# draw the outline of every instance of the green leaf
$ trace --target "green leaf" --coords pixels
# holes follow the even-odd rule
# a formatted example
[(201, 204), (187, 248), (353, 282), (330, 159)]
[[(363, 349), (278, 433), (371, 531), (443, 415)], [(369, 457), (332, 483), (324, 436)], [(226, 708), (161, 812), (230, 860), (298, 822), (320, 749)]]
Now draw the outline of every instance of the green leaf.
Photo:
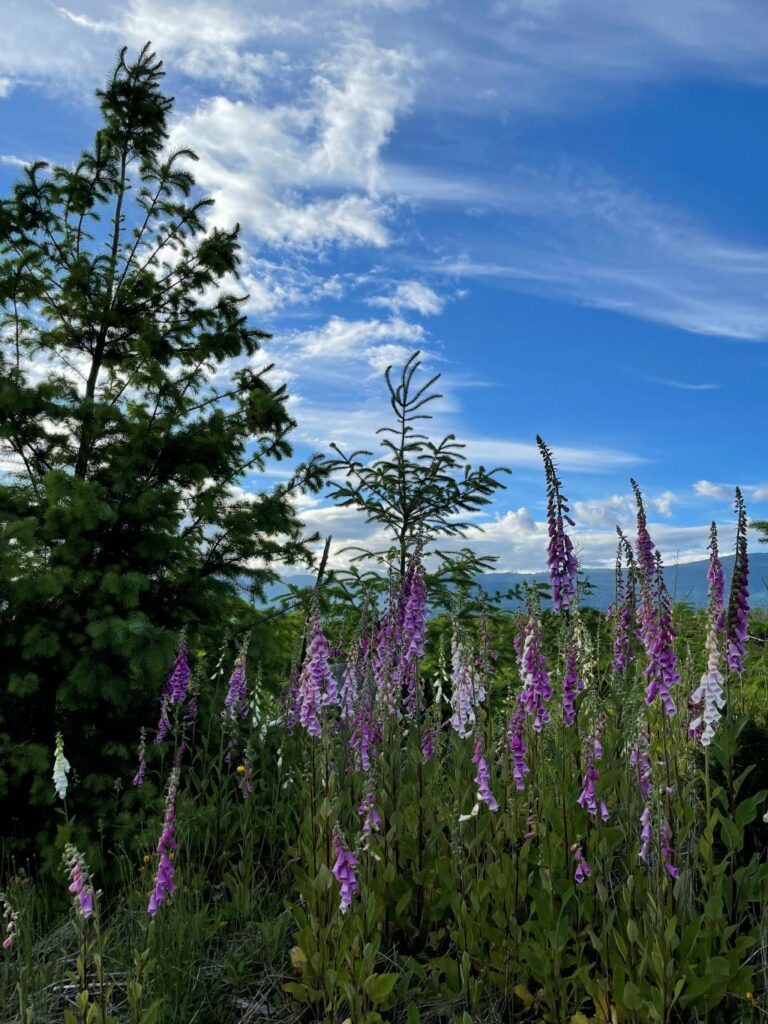
[(364, 987), (372, 1002), (376, 1005), (383, 1003), (388, 999), (399, 977), (397, 973), (376, 974), (366, 979)]

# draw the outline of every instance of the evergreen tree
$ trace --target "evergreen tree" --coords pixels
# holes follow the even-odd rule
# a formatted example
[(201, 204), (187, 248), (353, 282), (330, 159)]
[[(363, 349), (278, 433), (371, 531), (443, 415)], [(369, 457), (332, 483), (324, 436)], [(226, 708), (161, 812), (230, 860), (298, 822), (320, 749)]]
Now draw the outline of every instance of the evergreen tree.
[(132, 63), (123, 49), (105, 89), (98, 92), (102, 121), (93, 144), (73, 166), (30, 165), (0, 208), (0, 441), (4, 473), (0, 479), (0, 812), (51, 801), (50, 754), (57, 728), (65, 733), (70, 760), (78, 769), (83, 798), (107, 797), (134, 749), (138, 725), (148, 720), (181, 626), (211, 630), (242, 612), (236, 595), (246, 583), (255, 593), (274, 576), (273, 565), (307, 560), (307, 544), (290, 498), (297, 489), (319, 487), (323, 471), (313, 458), (277, 487), (245, 495), (242, 478), (292, 454), (284, 391), (268, 383), (267, 368), (253, 368), (264, 332), (248, 326), (240, 297), (223, 287), (239, 270), (238, 228), (206, 230), (203, 217), (213, 201), (195, 196), (190, 151), (166, 152), (172, 99), (162, 93), (163, 66), (147, 45)]
[[(482, 466), (473, 469), (464, 453), (465, 446), (451, 433), (436, 441), (419, 428), (433, 417), (428, 410), (443, 396), (434, 389), (440, 377), (439, 373), (420, 383), (416, 378), (421, 366), (418, 352), (414, 352), (403, 365), (399, 380), (393, 381), (392, 366), (386, 368), (385, 381), (393, 415), (392, 424), (379, 428), (380, 452), (360, 449), (346, 454), (336, 443), (330, 444), (336, 456), (328, 462), (332, 475), (330, 496), (339, 506), (357, 508), (387, 536), (387, 550), (358, 549), (353, 562), (376, 561), (402, 579), (408, 562), (417, 544), (433, 556), (438, 568), (425, 579), (433, 604), (447, 604), (456, 588), (467, 595), (475, 586), (475, 577), (493, 566), (494, 556), (480, 556), (467, 548), (444, 548), (441, 541), (463, 538), (472, 524), (472, 516), (490, 503), (497, 490), (504, 487), (499, 475), (511, 472), (503, 467), (488, 471)], [(375, 587), (382, 579), (370, 571), (358, 574), (355, 566), (347, 578), (348, 588)], [(343, 582), (343, 574), (336, 574), (337, 581)]]

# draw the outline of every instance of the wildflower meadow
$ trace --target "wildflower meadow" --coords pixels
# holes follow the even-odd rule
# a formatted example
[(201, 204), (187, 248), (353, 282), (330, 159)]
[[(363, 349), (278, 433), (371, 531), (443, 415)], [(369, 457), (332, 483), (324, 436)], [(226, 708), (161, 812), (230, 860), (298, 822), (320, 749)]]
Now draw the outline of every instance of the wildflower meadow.
[[(301, 657), (276, 695), (248, 676), (246, 640), (227, 667), (228, 642), (216, 658), (192, 650), (184, 633), (158, 700), (158, 723), (149, 722), (137, 745), (137, 772), (126, 784), (142, 793), (133, 837), (100, 857), (100, 872), (89, 863), (90, 821), (69, 788), (73, 769), (60, 733), (51, 770), (59, 808), (63, 890), (72, 897), (69, 915), (58, 909), (56, 951), (70, 949), (65, 972), (39, 927), (62, 901), (37, 892), (35, 878), (19, 869), (6, 879), (3, 991), (9, 1013), (15, 998), (20, 1021), (54, 1019), (57, 1003), (66, 1022), (189, 1020), (203, 998), (206, 1018), (286, 1020), (758, 1020), (764, 995), (765, 789), (755, 789), (740, 756), (752, 697), (744, 688), (750, 594), (745, 510), (736, 491), (736, 567), (727, 593), (713, 524), (708, 577), (710, 598), (699, 641), (680, 652), (674, 612), (636, 483), (637, 534), (618, 537), (615, 602), (603, 622), (589, 622), (579, 603), (579, 571), (569, 530), (572, 522), (552, 453), (539, 438), (547, 485), (551, 611), (542, 614), (539, 592), (526, 593), (526, 610), (501, 624), (489, 608), (430, 621), (424, 556), (417, 542), (402, 578), (393, 572), (383, 599), (324, 617), (318, 595), (310, 596)], [(511, 636), (512, 657), (501, 659), (495, 630)]]
[[(616, 534), (615, 598), (607, 612), (594, 608), (557, 452), (536, 436), (549, 539), (540, 552), (548, 580), (521, 586), (511, 608), (476, 585), (489, 563), (464, 544), (471, 520), (507, 482), (505, 471), (470, 467), (456, 437), (431, 438), (428, 420), (441, 397), (416, 354), (384, 377), (393, 419), (379, 432), (379, 452), (330, 449), (253, 502), (225, 500), (244, 467), (292, 458), (284, 391), (244, 368), (233, 387), (215, 393), (216, 368), (259, 345), (234, 299), (222, 293), (203, 309), (196, 298), (237, 268), (236, 232), (203, 237), (190, 177), (161, 152), (167, 137), (160, 65), (147, 47), (133, 64), (124, 54), (103, 93), (104, 130), (76, 170), (30, 167), (3, 211), (4, 302), (13, 281), (19, 331), (9, 345), (86, 355), (105, 389), (80, 396), (63, 376), (30, 384), (15, 356), (4, 359), (7, 435), (17, 439), (20, 480), (2, 485), (4, 593), (0, 617), (8, 673), (0, 718), (2, 807), (0, 1018), (3, 1024), (224, 1024), (230, 1022), (617, 1024), (762, 1021), (768, 1014), (768, 808), (766, 619), (752, 604), (747, 507), (738, 487), (733, 494), (735, 548), (726, 552), (714, 522), (710, 532), (706, 611), (676, 603), (646, 513), (642, 482), (633, 480), (634, 527)], [(356, 509), (387, 533), (386, 550), (354, 552), (344, 569), (314, 561), (314, 582), (269, 598), (262, 588), (322, 539), (303, 535), (294, 500), (323, 487), (340, 507)], [(120, 236), (122, 200), (135, 173), (136, 234)], [(151, 255), (176, 223), (175, 261)], [(43, 303), (52, 328), (17, 312), (23, 303)], [(96, 215), (109, 202), (119, 204), (112, 220)], [(78, 312), (56, 320), (59, 299)], [(108, 324), (89, 333), (89, 316)]]

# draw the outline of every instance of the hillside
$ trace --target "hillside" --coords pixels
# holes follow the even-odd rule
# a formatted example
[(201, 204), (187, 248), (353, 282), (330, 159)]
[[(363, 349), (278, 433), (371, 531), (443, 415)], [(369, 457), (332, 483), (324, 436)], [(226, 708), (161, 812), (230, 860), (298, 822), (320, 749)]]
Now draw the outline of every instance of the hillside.
[[(675, 602), (684, 602), (698, 608), (707, 605), (707, 560), (702, 560), (668, 567), (665, 572), (667, 584)], [(606, 609), (613, 599), (614, 591), (614, 573), (612, 569), (591, 568), (583, 570), (582, 579), (587, 579), (595, 589), (583, 602), (587, 606)], [(768, 552), (751, 552), (750, 559), (750, 573), (751, 607), (768, 608)], [(520, 584), (535, 582), (546, 582), (546, 573), (527, 574), (511, 572), (486, 573), (477, 579), (489, 595), (506, 592)], [(285, 582), (279, 582), (268, 588), (268, 598), (271, 602), (285, 592), (287, 582), (301, 586), (311, 586), (315, 578), (307, 574), (285, 577)], [(722, 560), (726, 576), (726, 587), (730, 586), (730, 577), (734, 560), (733, 556), (724, 556)], [(500, 606), (504, 608), (516, 608), (520, 603), (513, 600), (504, 600)]]

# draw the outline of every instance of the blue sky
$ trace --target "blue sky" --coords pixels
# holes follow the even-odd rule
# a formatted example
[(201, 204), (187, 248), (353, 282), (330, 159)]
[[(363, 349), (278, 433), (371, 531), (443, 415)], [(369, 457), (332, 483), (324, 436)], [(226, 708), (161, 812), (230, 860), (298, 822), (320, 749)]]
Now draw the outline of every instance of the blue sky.
[[(121, 43), (137, 49), (149, 38), (166, 64), (168, 89), (177, 97), (171, 142), (197, 150), (196, 179), (216, 200), (212, 222), (243, 224), (245, 286), (252, 320), (275, 334), (265, 353), (289, 385), (299, 454), (335, 441), (368, 445), (386, 413), (381, 371), (420, 347), (428, 368), (442, 373), (445, 397), (434, 428), (459, 434), (473, 460), (512, 468), (513, 474), (474, 542), (504, 569), (540, 570), (545, 562), (544, 489), (533, 437), (540, 432), (554, 450), (578, 520), (577, 541), (585, 565), (612, 564), (615, 523), (631, 523), (629, 476), (636, 475), (648, 499), (653, 534), (668, 562), (705, 556), (709, 520), (722, 522), (725, 547), (730, 543), (732, 487), (741, 484), (753, 517), (768, 517), (768, 469), (764, 457), (768, 363), (768, 211), (765, 201), (765, 106), (768, 87), (768, 9), (761, 0), (633, 0), (612, 6), (600, 0), (502, 0), (471, 5), (459, 0), (284, 0), (276, 5), (254, 0), (63, 0), (9, 0), (0, 47), (0, 185), (5, 191), (25, 160), (72, 161), (98, 123), (92, 90), (102, 82)], [(358, 516), (306, 499), (306, 520), (341, 544), (368, 535)]]

